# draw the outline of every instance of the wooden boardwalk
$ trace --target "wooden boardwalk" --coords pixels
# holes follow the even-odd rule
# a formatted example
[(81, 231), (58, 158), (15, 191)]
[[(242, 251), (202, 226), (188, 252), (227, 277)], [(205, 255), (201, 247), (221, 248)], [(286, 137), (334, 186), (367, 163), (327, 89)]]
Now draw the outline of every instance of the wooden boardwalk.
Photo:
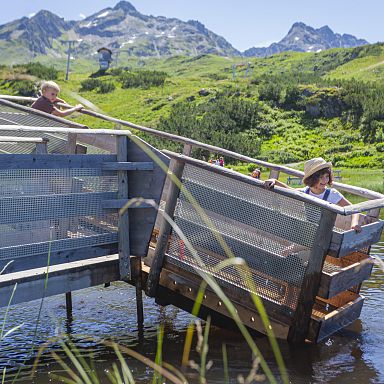
[[(247, 327), (262, 333), (269, 333), (254, 304), (253, 295), (260, 297), (269, 317), (270, 325), (276, 337), (295, 343), (320, 341), (359, 318), (364, 298), (359, 293), (361, 283), (371, 275), (372, 263), (369, 253), (370, 246), (379, 240), (384, 224), (378, 218), (380, 208), (384, 206), (384, 196), (372, 191), (337, 183), (338, 188), (371, 200), (342, 208), (296, 191), (279, 188), (265, 190), (262, 181), (191, 158), (191, 148), (199, 147), (269, 168), (275, 178), (283, 171), (294, 177), (303, 177), (299, 171), (253, 159), (202, 143), (99, 115), (95, 116), (184, 144), (183, 154), (157, 150), (127, 130), (85, 130), (87, 127), (0, 99), (0, 271), (0, 307), (66, 292), (70, 307), (70, 291), (121, 280), (136, 287), (139, 323), (143, 321), (141, 298), (143, 290), (161, 305), (172, 304), (191, 312), (204, 278), (214, 279), (234, 305), (241, 320)], [(199, 315), (204, 318), (209, 315), (217, 322), (228, 324), (232, 321), (224, 302), (212, 286), (208, 286), (204, 293)], [(352, 214), (359, 214), (363, 232), (357, 234), (349, 229)], [(236, 263), (228, 261), (232, 256)]]

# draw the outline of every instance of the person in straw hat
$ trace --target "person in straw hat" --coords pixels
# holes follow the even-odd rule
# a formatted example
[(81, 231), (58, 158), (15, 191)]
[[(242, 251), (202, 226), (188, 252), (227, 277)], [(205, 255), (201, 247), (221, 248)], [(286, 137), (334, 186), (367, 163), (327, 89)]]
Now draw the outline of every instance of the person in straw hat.
[[(333, 180), (332, 173), (332, 162), (326, 162), (323, 158), (320, 157), (307, 160), (304, 165), (304, 173), (303, 182), (307, 187), (299, 189), (299, 191), (323, 200), (343, 207), (351, 204), (340, 192), (333, 188), (331, 188)], [(276, 184), (276, 186), (293, 189), (284, 183), (276, 179), (268, 179), (264, 181), (265, 188), (272, 189)], [(353, 215), (352, 218), (351, 228), (357, 232), (361, 232), (361, 227), (358, 223), (358, 215)]]

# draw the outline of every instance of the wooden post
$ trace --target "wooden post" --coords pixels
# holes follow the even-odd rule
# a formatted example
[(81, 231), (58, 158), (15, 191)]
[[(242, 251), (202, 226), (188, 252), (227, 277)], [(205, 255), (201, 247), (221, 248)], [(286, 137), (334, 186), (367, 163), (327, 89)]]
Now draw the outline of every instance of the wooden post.
[(72, 309), (72, 297), (71, 292), (67, 292), (65, 295), (66, 299), (66, 309), (67, 321), (70, 322), (73, 320)]
[[(125, 280), (126, 281), (131, 280), (130, 261), (130, 253), (129, 230), (129, 208), (119, 217), (118, 229), (119, 243), (118, 247), (119, 251), (119, 264), (121, 280)], [(128, 171), (117, 171), (118, 179), (118, 199), (128, 199)], [(117, 162), (128, 162), (128, 138), (125, 136), (117, 136)]]
[(278, 179), (279, 177), (280, 172), (276, 170), (272, 169), (271, 169), (269, 174), (269, 178), (271, 178)]
[(321, 215), (318, 228), (315, 237), (307, 267), (305, 273), (295, 314), (288, 335), (288, 342), (295, 344), (304, 342), (307, 335), (311, 316), (312, 310), (319, 287), (323, 265), (330, 243), (333, 229), (337, 214), (326, 209), (322, 209)]
[(140, 257), (131, 257), (131, 263), (132, 277), (134, 281), (136, 290), (136, 297), (137, 315), (138, 327), (139, 329), (143, 327), (144, 319), (143, 307), (142, 292), (142, 266)]
[(43, 142), (40, 143), (36, 143), (35, 152), (37, 154), (46, 154), (48, 153), (47, 148), (47, 144), (49, 140), (45, 138), (43, 138)]
[(67, 144), (66, 153), (73, 154), (77, 153), (76, 152), (76, 151), (77, 133), (68, 133), (67, 138)]
[[(169, 222), (162, 216), (158, 239), (154, 253), (153, 259), (148, 277), (146, 292), (148, 296), (153, 297), (156, 295), (165, 254), (168, 243), (169, 236), (172, 228)], [(180, 190), (178, 186), (170, 179), (170, 186), (164, 212), (172, 218), (173, 218), (176, 205)], [(180, 180), (184, 169), (185, 163), (179, 160), (172, 160), (171, 163), (170, 170), (176, 178)]]

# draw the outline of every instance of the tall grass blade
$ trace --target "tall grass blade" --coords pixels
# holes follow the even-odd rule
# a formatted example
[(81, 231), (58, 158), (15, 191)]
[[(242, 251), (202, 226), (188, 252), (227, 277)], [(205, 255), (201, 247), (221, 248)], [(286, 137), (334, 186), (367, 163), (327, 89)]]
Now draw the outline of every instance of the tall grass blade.
[(4, 339), (3, 338), (3, 335), (6, 324), (7, 319), (9, 310), (9, 308), (13, 299), (15, 292), (17, 288), (17, 283), (15, 283), (14, 287), (11, 294), (10, 299), (9, 299), (5, 314), (3, 322), (2, 327), (0, 334), (0, 340)]
[(4, 273), (4, 272), (8, 267), (9, 265), (13, 263), (13, 260), (10, 260), (3, 268), (0, 272), (0, 275)]
[(223, 362), (224, 376), (224, 384), (229, 384), (229, 375), (228, 362), (228, 358), (226, 344), (224, 343), (223, 342), (222, 347)]
[(119, 360), (123, 374), (124, 378), (124, 383), (129, 384), (134, 384), (135, 382), (132, 373), (127, 364), (124, 358), (116, 344), (114, 344), (113, 348)]
[[(163, 342), (164, 328), (162, 324), (158, 329), (158, 334), (157, 349), (156, 353), (155, 362), (157, 365), (162, 366), (162, 352)], [(156, 371), (155, 370), (152, 382), (152, 384), (161, 384), (163, 379), (161, 375)]]

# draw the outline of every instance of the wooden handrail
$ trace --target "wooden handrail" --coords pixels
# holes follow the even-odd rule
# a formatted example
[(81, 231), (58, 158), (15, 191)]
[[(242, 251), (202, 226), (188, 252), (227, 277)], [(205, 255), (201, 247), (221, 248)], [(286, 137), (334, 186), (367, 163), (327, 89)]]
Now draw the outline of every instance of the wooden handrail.
[(22, 143), (32, 143), (37, 144), (46, 143), (50, 140), (46, 138), (24, 137), (4, 136), (0, 136), (0, 142)]
[[(209, 164), (203, 161), (175, 153), (164, 149), (163, 153), (171, 158), (187, 164), (193, 165), (206, 170), (249, 184), (259, 188), (265, 188), (263, 181), (242, 174), (227, 168)], [(296, 200), (298, 200), (316, 205), (338, 214), (345, 215), (345, 208), (332, 204), (294, 189), (289, 189), (275, 186), (273, 190), (278, 194), (294, 198)], [(375, 201), (369, 202), (373, 204)]]
[[(207, 144), (177, 135), (142, 126), (126, 121), (108, 116), (87, 109), (83, 109), (78, 112), (87, 115), (117, 124), (135, 129), (162, 138), (192, 146), (198, 148), (203, 149), (239, 160), (248, 163), (252, 163), (275, 171), (302, 178), (304, 176), (304, 172), (282, 165), (275, 164), (260, 160), (218, 147)], [(379, 199), (384, 198), (383, 194), (363, 188), (349, 185), (343, 183), (335, 182), (332, 185), (343, 191), (368, 199)], [(99, 129), (95, 130), (87, 130), (87, 134), (93, 133), (115, 135), (129, 135), (132, 133), (124, 134), (125, 130), (112, 130)], [(37, 98), (20, 97), (16, 96), (0, 95), (0, 99), (6, 100), (7, 99), (18, 101), (33, 101)], [(72, 108), (72, 106), (64, 103), (57, 103), (65, 108)], [(65, 133), (69, 132), (78, 133), (84, 133), (79, 130), (73, 131), (67, 131), (61, 130), (60, 132)], [(41, 129), (40, 131), (43, 132), (42, 127), (34, 127), (34, 130)], [(77, 124), (77, 126), (84, 128), (88, 127)], [(50, 133), (55, 131), (50, 128)], [(30, 110), (30, 108), (22, 107)], [(18, 125), (18, 128), (23, 127)]]

